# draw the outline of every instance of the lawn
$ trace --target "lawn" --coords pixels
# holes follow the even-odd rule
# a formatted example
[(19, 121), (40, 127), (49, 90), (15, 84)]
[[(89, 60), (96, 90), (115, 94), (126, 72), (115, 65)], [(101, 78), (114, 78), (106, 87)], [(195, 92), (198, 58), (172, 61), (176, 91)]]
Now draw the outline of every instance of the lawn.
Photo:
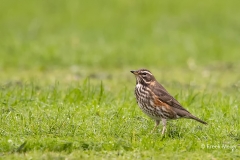
[[(188, 0), (176, 1), (171, 0), (167, 1), (119, 0), (114, 1), (106, 0), (78, 0), (41, 1), (27, 0), (23, 1), (11, 0), (2, 0), (0, 7), (0, 119), (0, 159), (205, 159), (240, 159), (240, 112), (239, 108), (240, 100), (240, 12), (239, 7), (240, 1), (234, 0), (225, 1), (213, 0), (192, 1)], [(158, 81), (187, 109), (193, 114), (207, 122), (207, 126), (191, 120), (183, 119), (168, 122), (166, 134), (161, 136), (162, 125), (152, 135), (150, 132), (154, 126), (154, 121), (142, 113), (136, 103), (134, 94), (135, 78), (129, 71), (145, 67), (152, 71)]]

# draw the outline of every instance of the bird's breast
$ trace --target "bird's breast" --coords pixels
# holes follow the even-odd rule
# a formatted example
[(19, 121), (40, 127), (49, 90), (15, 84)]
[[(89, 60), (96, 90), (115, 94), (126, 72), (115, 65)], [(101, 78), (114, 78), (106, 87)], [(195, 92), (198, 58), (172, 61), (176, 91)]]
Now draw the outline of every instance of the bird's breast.
[(170, 118), (174, 118), (174, 117), (173, 113), (169, 109), (168, 105), (165, 104), (158, 100), (155, 99), (157, 98), (153, 95), (152, 94), (151, 90), (145, 86), (141, 85), (142, 84), (137, 84), (135, 90), (135, 94), (137, 101), (138, 104), (141, 110), (150, 117), (154, 119), (159, 119), (163, 118), (167, 119)]
[(151, 117), (155, 119), (159, 119), (157, 108), (155, 107), (154, 100), (152, 98), (150, 90), (146, 87), (142, 85), (138, 84), (138, 86), (137, 84), (135, 90), (135, 94), (137, 101), (137, 102), (141, 110), (146, 114)]

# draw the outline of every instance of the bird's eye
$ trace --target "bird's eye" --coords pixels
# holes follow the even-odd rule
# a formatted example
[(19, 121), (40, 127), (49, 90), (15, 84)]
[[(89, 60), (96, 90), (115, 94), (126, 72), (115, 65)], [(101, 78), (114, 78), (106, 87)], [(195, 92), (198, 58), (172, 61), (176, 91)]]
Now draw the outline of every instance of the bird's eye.
[(142, 73), (143, 77), (144, 76), (148, 75), (146, 73)]

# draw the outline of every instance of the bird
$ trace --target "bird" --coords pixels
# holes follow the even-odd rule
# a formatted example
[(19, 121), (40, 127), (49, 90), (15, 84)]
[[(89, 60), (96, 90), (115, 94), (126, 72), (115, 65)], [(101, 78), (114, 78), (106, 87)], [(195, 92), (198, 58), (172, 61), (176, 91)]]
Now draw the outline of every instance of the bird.
[(138, 69), (140, 70), (135, 70), (129, 71), (134, 74), (136, 79), (135, 94), (137, 102), (141, 110), (148, 116), (154, 120), (155, 120), (155, 125), (151, 133), (153, 133), (158, 126), (161, 120), (163, 126), (162, 133), (163, 136), (166, 130), (167, 120), (177, 119), (182, 118), (192, 119), (197, 121), (203, 124), (207, 125), (207, 123), (206, 122), (191, 114), (189, 111), (182, 107), (182, 105), (172, 96), (169, 93), (155, 78), (154, 76), (149, 70), (145, 69)]

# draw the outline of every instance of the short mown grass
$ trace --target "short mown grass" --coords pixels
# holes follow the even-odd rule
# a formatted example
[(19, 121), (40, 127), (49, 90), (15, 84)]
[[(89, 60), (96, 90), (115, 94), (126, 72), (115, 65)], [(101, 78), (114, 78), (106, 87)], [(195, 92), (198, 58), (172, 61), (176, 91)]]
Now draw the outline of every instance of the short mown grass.
[(149, 134), (155, 123), (143, 114), (137, 106), (131, 88), (124, 87), (118, 92), (106, 90), (103, 82), (94, 85), (87, 79), (82, 83), (77, 83), (66, 86), (56, 82), (54, 85), (39, 86), (33, 83), (2, 85), (1, 92), (1, 147), (2, 157), (12, 157), (19, 156), (23, 158), (42, 158), (47, 157), (51, 159), (55, 157), (62, 158), (118, 158), (122, 159), (153, 158), (184, 158), (187, 154), (190, 158), (200, 157), (213, 158), (225, 156), (226, 157), (239, 158), (239, 124), (238, 111), (239, 100), (235, 99), (239, 96), (231, 96), (215, 92), (211, 93), (205, 92), (198, 92), (190, 88), (187, 90), (182, 90), (176, 97), (194, 114), (208, 122), (208, 126), (204, 126), (197, 122), (184, 119), (176, 121), (169, 121), (168, 125), (168, 129), (165, 136), (161, 137), (161, 127), (153, 134)]
[[(0, 159), (205, 159), (240, 159), (240, 113), (239, 109), (240, 99), (239, 31), (240, 21), (239, 1), (235, 0), (225, 1), (198, 1), (182, 0), (181, 2), (152, 0), (154, 1), (124, 0), (111, 1), (107, 0), (92, 0), (86, 1), (68, 0), (51, 1), (45, 0), (39, 1), (25, 0), (27, 1), (5, 0), (0, 4), (0, 30), (1, 34), (0, 43)], [(188, 119), (182, 119), (168, 122), (166, 135), (161, 136), (162, 125), (152, 135), (150, 132), (154, 126), (154, 121), (142, 113), (137, 104), (134, 96), (135, 78), (129, 71), (141, 68), (146, 68), (152, 71), (158, 81), (187, 109), (193, 114), (207, 122), (207, 126)]]

